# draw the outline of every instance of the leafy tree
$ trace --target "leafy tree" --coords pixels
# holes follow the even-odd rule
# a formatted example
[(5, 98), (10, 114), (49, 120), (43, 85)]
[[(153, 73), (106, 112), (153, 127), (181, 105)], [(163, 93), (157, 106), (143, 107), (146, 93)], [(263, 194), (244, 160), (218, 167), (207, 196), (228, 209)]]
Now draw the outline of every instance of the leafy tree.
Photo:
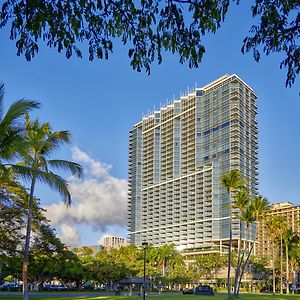
[(0, 178), (1, 191), (0, 204), (0, 250), (1, 248), (0, 257), (0, 262), (2, 263), (6, 260), (15, 256), (15, 253), (19, 251), (19, 247), (21, 243), (23, 235), (21, 231), (24, 225), (25, 206), (23, 200), (27, 196), (27, 192), (18, 182), (14, 181), (11, 175), (6, 178)]
[[(97, 274), (95, 278), (98, 283), (103, 283), (108, 285), (112, 288), (114, 284), (123, 278), (133, 275), (135, 272), (130, 269), (127, 264), (128, 263), (127, 259), (127, 255), (120, 255), (120, 249), (112, 249), (110, 250), (104, 250), (96, 254), (95, 258), (96, 263), (98, 266), (97, 270)], [(129, 249), (134, 251), (133, 248)]]
[(228, 297), (231, 297), (231, 287), (230, 272), (231, 270), (232, 240), (232, 198), (234, 197), (234, 193), (235, 193), (245, 186), (246, 182), (247, 181), (243, 180), (242, 176), (239, 170), (235, 169), (230, 172), (223, 175), (221, 179), (221, 183), (226, 189), (228, 193), (229, 199), (229, 232), (229, 240), (228, 261), (227, 283), (227, 289)]
[(0, 177), (0, 283), (4, 277), (5, 271), (17, 277), (19, 270), (18, 270), (20, 254), (22, 252), (23, 234), (23, 229), (25, 225), (25, 220), (27, 204), (24, 199), (28, 198), (28, 194), (25, 188), (17, 182), (11, 171), (12, 170), (7, 170), (4, 176)]
[(267, 55), (273, 52), (281, 52), (284, 54), (284, 58), (280, 64), (280, 68), (285, 67), (287, 68), (286, 86), (291, 86), (295, 81), (296, 77), (300, 71), (300, 48), (299, 44), (300, 30), (300, 15), (299, 11), (300, 7), (300, 2), (297, 0), (284, 0), (280, 1), (276, 0), (256, 0), (256, 4), (252, 6), (252, 11), (253, 17), (260, 17), (260, 24), (252, 26), (251, 31), (252, 35), (244, 39), (244, 44), (242, 48), (242, 52), (253, 51), (253, 57), (258, 62), (261, 57), (261, 50)]
[(199, 274), (202, 278), (206, 278), (208, 276), (210, 279), (214, 273), (215, 276), (219, 270), (227, 265), (227, 261), (225, 257), (219, 254), (203, 254), (205, 255), (200, 255), (196, 257), (195, 266), (200, 274)]
[(65, 202), (70, 205), (71, 201), (71, 197), (68, 188), (67, 183), (63, 178), (51, 171), (51, 169), (60, 169), (68, 171), (77, 176), (80, 176), (82, 171), (81, 167), (76, 163), (63, 160), (53, 160), (49, 159), (52, 153), (64, 143), (70, 142), (70, 135), (68, 131), (59, 131), (53, 132), (49, 123), (40, 124), (37, 120), (32, 122), (27, 114), (26, 119), (26, 134), (24, 143), (24, 147), (20, 154), (24, 161), (16, 167), (20, 174), (25, 174), (25, 178), (29, 178), (31, 180), (27, 223), (26, 236), (24, 250), (23, 273), (23, 299), (28, 300), (28, 292), (27, 277), (29, 261), (29, 248), (32, 222), (34, 198), (34, 191), (36, 182), (40, 181), (47, 184), (53, 189), (57, 190), (64, 198)]
[[(39, 49), (38, 43), (41, 39), (50, 47), (57, 48), (58, 52), (65, 51), (66, 57), (70, 57), (74, 54), (82, 58), (82, 53), (79, 47), (84, 40), (88, 42), (89, 60), (107, 58), (113, 51), (113, 43), (117, 37), (125, 44), (129, 44), (128, 55), (131, 59), (131, 66), (139, 71), (144, 67), (149, 74), (151, 63), (156, 60), (162, 63), (162, 53), (166, 51), (179, 54), (180, 63), (188, 62), (190, 67), (198, 67), (205, 50), (202, 40), (203, 36), (208, 33), (215, 33), (224, 20), (229, 8), (230, 4), (239, 3), (239, 0), (173, 0), (165, 2), (158, 0), (145, 0), (141, 1), (123, 0), (99, 0), (83, 1), (75, 0), (63, 1), (59, 0), (51, 1), (29, 1), (17, 0), (3, 2), (0, 14), (0, 27), (9, 26), (10, 39), (16, 40), (17, 55), (24, 54), (27, 60), (31, 60)], [(285, 57), (279, 66), (288, 68), (286, 84), (291, 86), (300, 70), (299, 47), (297, 40), (299, 36), (299, 0), (256, 0), (252, 8), (252, 13), (259, 23), (251, 28), (252, 36), (246, 37), (242, 48), (242, 52), (253, 51), (255, 60), (259, 61), (261, 54), (258, 50), (261, 46), (266, 56), (272, 52), (283, 52)]]
[(249, 265), (250, 263), (252, 273), (254, 278), (256, 278), (258, 281), (257, 286), (258, 284), (259, 290), (260, 290), (264, 288), (265, 287), (263, 282), (266, 282), (270, 276), (270, 270), (268, 267), (269, 263), (269, 259), (268, 257), (264, 257), (252, 256), (250, 258)]
[(49, 226), (48, 221), (44, 216), (43, 211), (37, 207), (37, 209), (35, 210), (32, 227), (34, 234), (32, 241), (30, 256), (29, 277), (30, 281), (34, 286), (34, 290), (41, 290), (45, 282), (52, 280), (55, 276), (55, 269), (53, 266), (59, 262), (57, 261), (63, 260), (65, 252), (64, 245), (56, 235), (54, 229)]
[(71, 251), (65, 251), (62, 258), (58, 256), (57, 257), (57, 263), (52, 266), (53, 270), (52, 271), (55, 276), (55, 278), (59, 279), (60, 281), (66, 284), (76, 283), (75, 284), (76, 289), (79, 289), (84, 280), (85, 276), (85, 271), (83, 267), (82, 263), (80, 259), (76, 254)]

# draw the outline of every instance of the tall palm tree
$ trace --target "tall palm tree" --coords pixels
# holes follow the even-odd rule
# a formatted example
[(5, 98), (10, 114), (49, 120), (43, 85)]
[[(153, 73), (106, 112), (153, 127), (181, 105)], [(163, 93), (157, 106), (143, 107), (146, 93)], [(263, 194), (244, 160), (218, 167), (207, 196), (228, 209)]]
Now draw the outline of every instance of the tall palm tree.
[(236, 169), (235, 169), (230, 172), (225, 174), (224, 174), (222, 178), (221, 177), (221, 182), (226, 189), (228, 193), (229, 197), (230, 212), (229, 221), (229, 241), (228, 258), (228, 262), (227, 283), (227, 289), (228, 297), (231, 297), (231, 287), (230, 274), (231, 270), (232, 240), (232, 199), (234, 195), (233, 194), (240, 189), (246, 185), (246, 181), (244, 180), (243, 179), (240, 171)]
[(0, 175), (1, 177), (5, 175), (8, 166), (11, 166), (12, 160), (15, 158), (18, 151), (22, 145), (22, 137), (21, 135), (24, 130), (23, 118), (26, 113), (34, 109), (39, 108), (39, 103), (34, 101), (24, 100), (25, 99), (14, 101), (4, 114), (4, 108), (3, 104), (4, 96), (4, 84), (0, 82)]
[(288, 228), (283, 234), (283, 241), (285, 246), (286, 264), (286, 294), (289, 294), (289, 248), (291, 248), (294, 243), (298, 243), (299, 242), (299, 238), (297, 234), (290, 228)]
[(28, 211), (26, 237), (24, 249), (23, 272), (23, 299), (28, 300), (28, 276), (29, 254), (29, 250), (33, 209), (33, 199), (36, 182), (39, 181), (48, 185), (53, 189), (59, 192), (67, 205), (71, 205), (71, 196), (68, 190), (68, 186), (67, 181), (52, 171), (52, 169), (59, 169), (69, 171), (74, 175), (80, 177), (82, 173), (82, 169), (80, 165), (76, 163), (64, 160), (53, 160), (49, 159), (53, 152), (59, 148), (62, 144), (70, 142), (70, 133), (67, 131), (57, 131), (53, 132), (49, 123), (40, 124), (37, 120), (32, 122), (31, 121), (28, 115), (26, 117), (26, 132), (23, 151), (20, 152), (23, 161), (16, 166), (17, 170), (27, 179), (31, 181), (30, 187), (29, 206)]
[(295, 284), (296, 274), (295, 270), (297, 270), (299, 269), (300, 257), (300, 242), (299, 244), (300, 237), (297, 235), (298, 242), (292, 244), (291, 250), (290, 248), (289, 251), (289, 256), (291, 264), (292, 282), (292, 292), (294, 295), (295, 291)]
[[(252, 197), (251, 199), (249, 195), (250, 203), (245, 199), (240, 199), (239, 202), (241, 206), (242, 206), (244, 202), (244, 209), (241, 210), (241, 213), (240, 218), (246, 225), (246, 232), (248, 232), (249, 226), (255, 221), (257, 224), (264, 217), (265, 213), (268, 209), (269, 205), (269, 203), (267, 199), (259, 195)], [(254, 247), (254, 243), (252, 243), (252, 246), (247, 248), (247, 256), (244, 264), (242, 267), (241, 273), (239, 277), (239, 281), (237, 285), (236, 295), (238, 298), (242, 278), (246, 268), (247, 267), (250, 256)], [(242, 195), (238, 196), (242, 198)], [(237, 197), (236, 201), (236, 203), (238, 199)], [(257, 232), (256, 230), (256, 234), (257, 236)], [(255, 240), (257, 240), (256, 237)]]
[(277, 233), (280, 237), (280, 294), (283, 294), (283, 233), (287, 230), (287, 226), (285, 218), (282, 216), (278, 216), (277, 225)]
[[(247, 240), (250, 240), (249, 233), (249, 228), (251, 224), (255, 221), (255, 216), (251, 203), (245, 207), (240, 216), (240, 220), (244, 222), (246, 226), (246, 230), (247, 236), (246, 235)], [(242, 279), (250, 258), (251, 253), (253, 248), (253, 243), (251, 248), (249, 244), (248, 244), (246, 248), (245, 250), (244, 248), (243, 257), (246, 252), (247, 254), (244, 264), (242, 265), (244, 257), (243, 259), (242, 257), (239, 268), (241, 268), (241, 273), (239, 274), (240, 270), (238, 273), (238, 279), (237, 277), (238, 282), (237, 287), (235, 292), (235, 296), (238, 297), (239, 295), (240, 287)]]
[(279, 229), (283, 221), (281, 216), (272, 216), (266, 220), (266, 229), (269, 235), (272, 245), (272, 268), (273, 288), (273, 293), (275, 296), (276, 290), (276, 284), (275, 265), (275, 244), (279, 233)]
[(238, 244), (238, 260), (236, 269), (235, 273), (234, 286), (234, 294), (236, 297), (237, 293), (237, 290), (238, 280), (245, 252), (245, 248), (243, 252), (242, 250), (241, 252), (242, 231), (242, 225), (246, 220), (244, 215), (248, 208), (251, 200), (249, 193), (247, 188), (244, 188), (236, 194), (234, 201), (234, 208), (238, 210), (237, 214), (237, 218), (239, 219), (240, 234)]

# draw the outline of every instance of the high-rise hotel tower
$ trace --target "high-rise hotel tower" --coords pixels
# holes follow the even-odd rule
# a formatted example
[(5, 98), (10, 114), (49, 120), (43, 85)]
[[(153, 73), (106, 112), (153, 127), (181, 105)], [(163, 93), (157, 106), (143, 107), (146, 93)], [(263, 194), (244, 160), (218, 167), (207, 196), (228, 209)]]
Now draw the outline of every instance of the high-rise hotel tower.
[[(228, 194), (220, 182), (222, 175), (233, 169), (239, 169), (248, 183), (248, 187), (253, 195), (257, 193), (258, 183), (258, 130), (256, 118), (257, 108), (255, 102), (257, 97), (251, 88), (236, 75), (226, 75), (202, 88), (197, 88), (192, 92), (146, 116), (130, 130), (129, 145), (129, 220), (128, 224), (130, 242), (138, 246), (145, 241), (156, 246), (168, 243), (173, 243), (183, 250), (222, 251), (228, 246), (229, 233), (229, 213), (230, 207)], [(233, 239), (237, 240), (240, 236), (240, 229), (239, 220), (235, 219), (233, 223)], [(255, 237), (255, 227), (246, 233), (242, 230), (243, 241), (253, 241)]]

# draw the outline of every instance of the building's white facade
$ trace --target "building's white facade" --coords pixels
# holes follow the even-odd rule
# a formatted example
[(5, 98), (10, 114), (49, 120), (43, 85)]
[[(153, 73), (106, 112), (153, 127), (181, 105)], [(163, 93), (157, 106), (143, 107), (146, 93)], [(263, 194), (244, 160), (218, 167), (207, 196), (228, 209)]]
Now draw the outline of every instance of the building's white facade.
[[(175, 243), (179, 249), (192, 250), (198, 249), (210, 251), (222, 251), (229, 239), (229, 202), (227, 193), (220, 183), (220, 179), (223, 174), (233, 169), (239, 169), (248, 183), (248, 187), (253, 194), (257, 194), (258, 182), (258, 131), (256, 118), (257, 108), (255, 102), (257, 97), (251, 88), (236, 75), (226, 75), (202, 88), (197, 88), (185, 96), (143, 118), (130, 132), (129, 143), (129, 233), (131, 243), (139, 246), (144, 240), (156, 246), (167, 243)], [(233, 238), (238, 240), (240, 232), (239, 220), (234, 220), (233, 227)], [(253, 240), (255, 235), (255, 227), (243, 239)]]
[(124, 238), (120, 237), (112, 236), (106, 236), (103, 238), (102, 245), (105, 249), (110, 249), (114, 248), (118, 249), (123, 246), (126, 246), (127, 244)]

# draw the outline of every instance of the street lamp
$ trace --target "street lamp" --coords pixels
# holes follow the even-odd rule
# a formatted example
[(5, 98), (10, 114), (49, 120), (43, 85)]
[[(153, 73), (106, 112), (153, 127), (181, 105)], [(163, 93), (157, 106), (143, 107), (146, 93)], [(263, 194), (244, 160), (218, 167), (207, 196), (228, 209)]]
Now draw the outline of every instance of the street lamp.
[(144, 250), (144, 283), (143, 296), (143, 300), (145, 300), (146, 292), (146, 252), (148, 245), (148, 243), (147, 242), (143, 242), (142, 245), (142, 246)]

